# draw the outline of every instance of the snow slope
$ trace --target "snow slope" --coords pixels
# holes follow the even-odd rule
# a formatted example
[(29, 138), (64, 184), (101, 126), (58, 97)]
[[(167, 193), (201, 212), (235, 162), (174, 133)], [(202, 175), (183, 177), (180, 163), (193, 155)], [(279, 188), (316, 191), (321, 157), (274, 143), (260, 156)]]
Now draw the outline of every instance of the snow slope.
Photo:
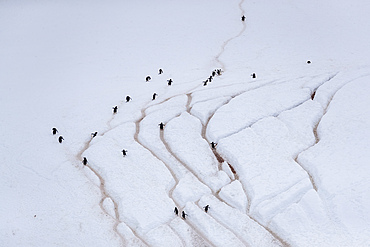
[[(370, 4), (365, 1), (235, 1), (100, 1), (76, 2), (5, 0), (0, 3), (0, 196), (0, 246), (140, 246), (370, 246), (370, 185), (368, 181), (369, 105), (370, 52), (367, 45), (370, 31), (367, 27)], [(217, 67), (223, 72), (204, 87), (204, 82)], [(60, 131), (55, 137), (50, 131), (54, 126)], [(88, 159), (87, 166), (82, 164), (83, 156)], [(111, 113), (114, 106), (118, 107), (117, 114)], [(57, 143), (60, 135), (64, 137), (63, 143)], [(178, 217), (173, 211), (175, 207), (180, 211)], [(242, 15), (246, 16), (246, 22), (239, 20)], [(94, 138), (89, 134), (96, 131), (98, 135)], [(152, 94), (157, 93), (158, 97), (152, 101)], [(157, 125), (164, 122), (163, 131)], [(127, 94), (133, 99), (126, 103)], [(171, 77), (172, 87), (166, 84)], [(249, 76), (256, 72), (256, 80)], [(149, 74), (152, 80), (144, 82)], [(165, 72), (159, 76), (158, 68)], [(187, 219), (180, 218), (183, 211)]]

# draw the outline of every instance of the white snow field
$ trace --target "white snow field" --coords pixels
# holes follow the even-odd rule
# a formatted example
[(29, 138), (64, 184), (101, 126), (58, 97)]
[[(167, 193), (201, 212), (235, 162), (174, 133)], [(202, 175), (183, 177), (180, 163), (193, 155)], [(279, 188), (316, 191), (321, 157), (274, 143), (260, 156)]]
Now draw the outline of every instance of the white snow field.
[[(220, 246), (370, 246), (370, 106), (370, 57), (369, 40), (370, 2), (362, 0), (259, 1), (233, 0), (175, 1), (171, 0), (145, 1), (94, 0), (90, 1), (2, 0), (0, 7), (0, 246)], [(207, 80), (215, 69), (222, 69), (211, 81)], [(64, 139), (62, 143), (57, 142), (61, 135)], [(54, 126), (59, 132), (52, 134)]]

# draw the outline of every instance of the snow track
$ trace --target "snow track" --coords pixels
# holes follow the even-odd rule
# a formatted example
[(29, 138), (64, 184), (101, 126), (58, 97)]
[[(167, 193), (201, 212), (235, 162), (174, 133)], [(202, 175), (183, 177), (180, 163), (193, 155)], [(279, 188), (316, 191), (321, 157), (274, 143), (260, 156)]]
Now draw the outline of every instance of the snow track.
[[(222, 44), (220, 52), (215, 56), (215, 61), (216, 59), (217, 64), (219, 64), (222, 69), (223, 70), (225, 71), (226, 70), (225, 65), (220, 58), (224, 52), (226, 47), (230, 42), (231, 41), (239, 37), (243, 34), (246, 29), (246, 23), (244, 22), (242, 22), (243, 27), (242, 28), (238, 34), (228, 39)], [(241, 12), (241, 16), (243, 16), (245, 12), (243, 8), (242, 9), (242, 5), (244, 1), (245, 0), (241, 0), (238, 6)]]

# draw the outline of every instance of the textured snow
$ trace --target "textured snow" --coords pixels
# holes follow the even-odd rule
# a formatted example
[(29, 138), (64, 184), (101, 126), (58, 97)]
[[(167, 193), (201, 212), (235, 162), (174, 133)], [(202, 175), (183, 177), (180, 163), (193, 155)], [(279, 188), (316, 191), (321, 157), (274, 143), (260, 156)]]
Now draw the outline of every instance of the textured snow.
[(247, 212), (248, 200), (246, 196), (241, 183), (237, 180), (236, 180), (225, 186), (220, 190), (219, 195), (223, 200), (235, 208), (239, 209), (243, 213)]
[(235, 233), (238, 238), (243, 241), (246, 245), (255, 246), (280, 246), (280, 243), (274, 239), (274, 237), (265, 229), (256, 222), (249, 217), (243, 213), (228, 206), (224, 203), (219, 201), (213, 196), (204, 196), (199, 202), (200, 205), (204, 205), (209, 204), (210, 206), (208, 213), (210, 215), (223, 224), (228, 226), (231, 231)]
[(181, 237), (183, 241), (185, 246), (209, 246), (209, 244), (191, 227), (181, 219), (179, 218), (175, 218), (175, 219), (171, 221), (170, 225), (173, 230)]
[(329, 215), (335, 216), (335, 223), (348, 231), (353, 241), (352, 245), (363, 245), (370, 242), (369, 235), (369, 215), (366, 213), (370, 205), (370, 202), (367, 196), (370, 189), (370, 185), (367, 181), (367, 174), (369, 174), (369, 165), (368, 167), (369, 154), (366, 149), (370, 134), (369, 129), (365, 126), (369, 126), (370, 116), (369, 108), (366, 106), (369, 100), (367, 93), (370, 77), (367, 76), (356, 79), (342, 87), (334, 96), (326, 113), (319, 125), (317, 130), (319, 138), (318, 144), (299, 155), (298, 159), (306, 169), (310, 171), (317, 184), (320, 196), (324, 201), (327, 206)]
[[(133, 137), (136, 128), (134, 124), (123, 124), (106, 133), (102, 139), (87, 149), (82, 155), (89, 157), (90, 166), (100, 174), (105, 181), (105, 186), (109, 195), (118, 203), (118, 209), (120, 217), (125, 220), (126, 224), (135, 229), (141, 236), (150, 230), (168, 221), (172, 216), (172, 208), (174, 208), (174, 204), (167, 194), (170, 188), (174, 185), (175, 181), (163, 163), (156, 158), (147, 150), (135, 142)], [(128, 153), (124, 158), (120, 150), (127, 149)], [(147, 207), (152, 204), (157, 205), (156, 207)]]
[(218, 191), (223, 186), (230, 182), (230, 179), (225, 172), (218, 170), (218, 162), (211, 149), (209, 144), (201, 137), (202, 126), (199, 120), (187, 113), (183, 113), (180, 117), (175, 118), (167, 124), (164, 134), (164, 138), (170, 147), (170, 148), (185, 164), (192, 171), (198, 176), (200, 180), (210, 187), (214, 191)]
[(211, 119), (207, 128), (207, 137), (211, 140), (217, 142), (221, 139), (237, 132), (251, 125), (257, 121), (265, 117), (278, 114), (283, 111), (297, 106), (302, 103), (310, 97), (310, 92), (307, 90), (298, 88), (292, 83), (285, 85), (280, 84), (262, 87), (254, 90), (246, 92), (234, 98), (227, 104), (219, 108)]
[(231, 231), (224, 227), (213, 218), (211, 217), (195, 204), (189, 202), (184, 209), (188, 215), (186, 220), (190, 222), (190, 224), (194, 226), (197, 230), (207, 237), (212, 244), (216, 246), (244, 246), (243, 242), (234, 234)]
[[(370, 4), (365, 1), (282, 1), (276, 2), (235, 0), (225, 1), (93, 1), (86, 2), (30, 0), (0, 1), (0, 196), (0, 246), (302, 246), (370, 246), (370, 225), (369, 138), (370, 114), (369, 110), (370, 52), (368, 48)], [(218, 67), (223, 72), (203, 87), (203, 82)], [(51, 133), (53, 126), (59, 130), (56, 136)], [(58, 143), (58, 136), (64, 136), (63, 144)], [(181, 211), (186, 211), (186, 219), (181, 218)], [(87, 158), (88, 164), (82, 165), (83, 157)], [(112, 112), (114, 105), (118, 108), (116, 115)], [(216, 142), (216, 147), (211, 149), (210, 142)], [(166, 81), (171, 78), (173, 82), (170, 87)], [(246, 15), (246, 21), (239, 20), (242, 15)], [(123, 157), (122, 149), (129, 150)], [(176, 206), (180, 215), (173, 213)], [(151, 81), (144, 81), (149, 74)], [(126, 96), (133, 99), (126, 103)], [(97, 137), (90, 136), (97, 130)], [(163, 121), (164, 129), (158, 127)]]

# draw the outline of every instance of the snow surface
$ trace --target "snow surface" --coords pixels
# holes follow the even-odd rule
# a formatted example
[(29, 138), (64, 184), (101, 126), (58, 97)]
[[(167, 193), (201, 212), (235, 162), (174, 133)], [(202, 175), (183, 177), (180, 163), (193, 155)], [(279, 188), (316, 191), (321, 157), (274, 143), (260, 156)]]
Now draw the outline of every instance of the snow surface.
[[(367, 1), (250, 1), (244, 0), (206, 1), (67, 1), (5, 0), (0, 2), (0, 193), (0, 246), (370, 246), (370, 192), (369, 171), (370, 81), (369, 19), (370, 5)], [(222, 69), (222, 74), (203, 85), (214, 69)], [(59, 130), (56, 136), (51, 133), (53, 126)], [(58, 136), (64, 136), (64, 143), (58, 143)], [(111, 110), (115, 105), (119, 109), (115, 115)], [(152, 78), (148, 83), (144, 80), (149, 74)], [(88, 164), (82, 165), (83, 157), (87, 158)], [(242, 15), (246, 16), (246, 22), (239, 20)], [(171, 78), (173, 82), (170, 87), (166, 81)], [(186, 212), (186, 219), (182, 219), (181, 212)], [(180, 215), (173, 213), (176, 206)], [(126, 103), (126, 96), (133, 99)], [(97, 130), (97, 137), (90, 136)], [(159, 67), (165, 72), (159, 75)]]

